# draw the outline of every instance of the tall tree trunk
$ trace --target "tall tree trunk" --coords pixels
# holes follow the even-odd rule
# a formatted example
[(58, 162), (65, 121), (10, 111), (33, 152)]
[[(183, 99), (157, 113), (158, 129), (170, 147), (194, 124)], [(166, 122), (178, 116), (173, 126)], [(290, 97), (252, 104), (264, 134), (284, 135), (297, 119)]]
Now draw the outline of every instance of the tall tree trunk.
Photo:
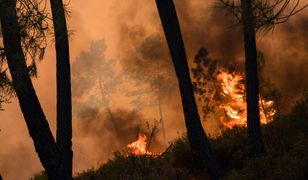
[(258, 77), (257, 58), (256, 39), (255, 30), (254, 26), (255, 22), (254, 16), (252, 10), (252, 4), (251, 0), (241, 0), (242, 15), (244, 36), (245, 56), (246, 83), (247, 119), (248, 135), (251, 143), (254, 149), (256, 155), (260, 155), (264, 153), (264, 148), (262, 140), (260, 123), (259, 100), (259, 92)]
[(55, 37), (56, 55), (56, 63), (57, 99), (57, 136), (56, 140), (59, 148), (61, 148), (62, 154), (67, 172), (66, 173), (72, 176), (72, 159), (73, 155), (72, 150), (72, 115), (71, 92), (70, 63), (69, 48), (68, 35), (64, 8), (62, 0), (50, 0), (52, 12), (54, 28)]
[(201, 123), (194, 95), (192, 84), (190, 77), (188, 64), (186, 54), (179, 24), (177, 17), (175, 8), (174, 4), (172, 0), (156, 0), (157, 7), (158, 9), (162, 24), (169, 48), (169, 49), (175, 69), (179, 84), (184, 114), (188, 137), (195, 164), (196, 164), (197, 168), (203, 168), (208, 167), (214, 178), (219, 178), (222, 174), (222, 170), (219, 164), (214, 157), (209, 145), (207, 138)]
[(164, 146), (166, 146), (167, 147), (166, 132), (164, 121), (162, 108), (161, 91), (160, 77), (159, 74), (160, 76), (160, 64), (158, 61), (157, 81), (158, 79), (157, 84), (157, 99), (159, 114), (160, 118), (160, 122), (162, 131), (163, 139)]
[(0, 0), (0, 10), (1, 28), (3, 37), (3, 41), (8, 64), (16, 94), (17, 94), (18, 100), (30, 134), (34, 142), (34, 146), (42, 164), (50, 180), (65, 180), (70, 179), (65, 173), (65, 167), (62, 162), (60, 155), (60, 151), (53, 137), (47, 121), (36, 94), (26, 66), (25, 57), (21, 45), (21, 40), (16, 12), (16, 1), (8, 0)]

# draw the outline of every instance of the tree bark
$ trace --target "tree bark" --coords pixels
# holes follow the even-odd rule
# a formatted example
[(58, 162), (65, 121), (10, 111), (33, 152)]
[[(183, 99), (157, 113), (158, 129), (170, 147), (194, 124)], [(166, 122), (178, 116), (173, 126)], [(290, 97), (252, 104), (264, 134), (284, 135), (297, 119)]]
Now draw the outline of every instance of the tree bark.
[(50, 0), (52, 12), (54, 28), (55, 39), (56, 53), (56, 66), (57, 96), (57, 138), (56, 140), (58, 145), (61, 149), (64, 162), (67, 172), (66, 172), (71, 178), (72, 174), (72, 160), (73, 154), (72, 149), (72, 115), (71, 92), (70, 62), (68, 34), (64, 8), (62, 0)]
[(258, 76), (257, 59), (256, 38), (254, 24), (255, 24), (255, 20), (252, 9), (252, 4), (251, 0), (241, 0), (242, 15), (243, 23), (244, 38), (245, 54), (245, 60), (246, 82), (246, 90), (247, 112), (247, 120), (248, 134), (250, 141), (251, 145), (254, 147), (254, 151), (256, 155), (264, 154), (264, 146), (262, 140), (260, 123), (259, 100), (259, 91)]
[(48, 122), (42, 109), (36, 94), (27, 69), (25, 58), (21, 45), (21, 40), (16, 12), (16, 1), (8, 0), (0, 0), (0, 11), (1, 27), (3, 38), (3, 42), (9, 68), (12, 78), (15, 91), (19, 101), (20, 107), (27, 125), (30, 135), (33, 139), (35, 148), (40, 160), (48, 175), (49, 179), (54, 180), (62, 180), (71, 179), (64, 173), (65, 166), (64, 168), (60, 155), (59, 157), (60, 152), (50, 130)]
[(203, 168), (208, 167), (212, 175), (216, 179), (222, 176), (222, 170), (219, 164), (214, 157), (210, 147), (205, 133), (201, 123), (195, 99), (191, 80), (189, 70), (186, 54), (179, 24), (177, 17), (175, 8), (174, 4), (172, 0), (156, 0), (157, 6), (168, 45), (180, 87), (180, 91), (185, 119), (186, 128), (189, 141), (195, 164), (197, 168)]

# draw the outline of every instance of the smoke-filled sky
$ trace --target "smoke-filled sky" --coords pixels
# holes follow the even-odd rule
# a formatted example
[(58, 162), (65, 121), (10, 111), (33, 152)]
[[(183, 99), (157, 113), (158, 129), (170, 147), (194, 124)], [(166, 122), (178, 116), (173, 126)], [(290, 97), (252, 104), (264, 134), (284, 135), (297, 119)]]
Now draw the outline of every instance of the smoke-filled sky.
[[(73, 93), (73, 134), (74, 172), (79, 172), (83, 170), (97, 166), (111, 157), (113, 151), (123, 148), (127, 143), (134, 141), (138, 132), (148, 133), (152, 127), (148, 127), (147, 122), (152, 126), (160, 120), (161, 116), (164, 122), (168, 142), (185, 132), (184, 123), (176, 79), (167, 47), (162, 31), (154, 0), (132, 0), (128, 1), (118, 0), (109, 1), (89, 0), (73, 0), (68, 7), (70, 14), (68, 22), (71, 32), (70, 41)], [(298, 97), (304, 88), (308, 88), (308, 20), (308, 10), (304, 11), (292, 18), (286, 23), (278, 26), (272, 31), (266, 34), (258, 34), (258, 47), (265, 55), (266, 62), (265, 69), (265, 74), (283, 94), (287, 94), (290, 100)], [(216, 1), (188, 0), (175, 0), (177, 10), (188, 57), (191, 63), (200, 46), (208, 49), (212, 58), (217, 59), (221, 65), (225, 65), (237, 63), (241, 66), (243, 62), (243, 49), (242, 36), (240, 28), (230, 28), (229, 22), (222, 11), (214, 7)], [(42, 169), (16, 99), (12, 99), (12, 103), (4, 105), (5, 111), (0, 113), (0, 172), (4, 179), (27, 179)], [(54, 133), (55, 131), (55, 56), (53, 39), (50, 38), (45, 58), (38, 68), (38, 78), (33, 80), (36, 91)], [(152, 151), (160, 151), (165, 145), (160, 131), (153, 142)], [(215, 120), (205, 122), (206, 133), (215, 133), (219, 125)], [(158, 110), (161, 104), (162, 113)]]

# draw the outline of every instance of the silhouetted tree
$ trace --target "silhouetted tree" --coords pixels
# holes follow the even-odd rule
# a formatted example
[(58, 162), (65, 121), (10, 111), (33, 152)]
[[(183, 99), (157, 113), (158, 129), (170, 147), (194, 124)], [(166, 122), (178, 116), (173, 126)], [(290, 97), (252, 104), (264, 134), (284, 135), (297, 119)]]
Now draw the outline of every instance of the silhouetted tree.
[[(34, 145), (42, 164), (45, 169), (49, 179), (54, 180), (71, 179), (71, 172), (69, 173), (67, 169), (67, 158), (64, 158), (63, 154), (64, 154), (63, 148), (58, 146), (50, 130), (49, 125), (34, 89), (29, 73), (29, 69), (26, 63), (26, 59), (23, 51), (20, 25), (17, 14), (16, 7), (16, 0), (13, 1), (9, 0), (0, 0), (0, 11), (1, 27), (5, 52), (5, 54), (16, 94), (19, 100), (20, 107), (24, 116), (30, 135), (34, 141)], [(63, 70), (63, 66), (59, 69)], [(62, 94), (66, 92), (58, 92)]]
[(259, 84), (258, 77), (257, 54), (256, 42), (255, 27), (255, 18), (253, 14), (251, 0), (241, 0), (242, 15), (243, 25), (244, 38), (245, 54), (245, 64), (246, 86), (246, 91), (247, 113), (247, 120), (248, 134), (250, 141), (254, 147), (255, 154), (260, 155), (264, 153), (264, 146), (262, 140), (260, 124), (259, 101)]
[(158, 9), (162, 24), (169, 48), (169, 49), (175, 69), (179, 84), (184, 114), (188, 137), (195, 164), (199, 168), (205, 168), (207, 165), (214, 178), (219, 178), (222, 174), (222, 170), (219, 164), (214, 157), (209, 144), (205, 133), (200, 120), (196, 103), (192, 84), (189, 72), (189, 69), (186, 54), (179, 24), (174, 4), (172, 0), (156, 0), (157, 7)]
[(66, 174), (72, 177), (72, 158), (73, 154), (71, 149), (72, 145), (72, 115), (71, 92), (70, 62), (69, 49), (68, 34), (65, 16), (64, 6), (62, 0), (50, 0), (52, 12), (55, 36), (56, 58), (56, 67), (57, 101), (57, 136), (56, 140), (59, 148), (61, 149), (64, 162), (65, 170), (67, 170)]
[[(199, 101), (202, 103), (203, 119), (206, 119), (210, 116), (214, 116), (222, 112), (225, 117), (226, 122), (233, 118), (228, 115), (228, 110), (225, 109), (225, 105), (226, 105), (233, 101), (227, 94), (223, 93), (223, 88), (221, 83), (221, 79), (218, 78), (221, 72), (226, 72), (232, 76), (238, 76), (243, 77), (236, 82), (237, 94), (245, 98), (245, 81), (244, 74), (238, 71), (237, 65), (230, 64), (226, 67), (219, 66), (216, 60), (211, 59), (209, 56), (209, 52), (204, 48), (200, 48), (194, 59), (194, 63), (191, 69), (193, 77), (193, 85), (195, 92), (198, 96)], [(277, 96), (279, 93), (269, 79), (265, 78), (263, 71), (265, 64), (265, 59), (264, 55), (259, 51), (257, 57), (258, 67), (258, 71), (260, 86), (260, 93), (259, 106), (261, 107), (264, 114), (267, 122), (274, 117), (275, 113), (272, 112), (278, 111), (278, 101)], [(271, 101), (273, 99), (275, 106), (269, 106), (264, 104), (264, 101)], [(246, 107), (241, 107), (237, 112), (246, 112)]]
[(263, 146), (260, 124), (259, 95), (259, 87), (257, 54), (256, 35), (256, 30), (268, 30), (274, 28), (276, 24), (284, 23), (292, 16), (298, 13), (308, 6), (307, 4), (299, 8), (299, 4), (300, 0), (296, 0), (294, 4), (289, 0), (276, 0), (272, 1), (254, 0), (241, 0), (239, 4), (232, 0), (220, 0), (224, 8), (226, 8), (228, 12), (236, 18), (236, 24), (242, 24), (244, 36), (245, 60), (246, 89), (247, 113), (247, 119), (248, 135), (251, 143), (254, 148), (255, 155), (261, 155), (265, 153), (264, 144)]
[[(194, 65), (191, 69), (193, 77), (193, 87), (195, 92), (198, 96), (199, 101), (202, 103), (203, 119), (206, 119), (211, 113), (215, 113), (217, 108), (223, 104), (223, 99), (221, 96), (221, 89), (219, 81), (217, 79), (217, 75), (221, 72), (219, 71), (217, 61), (210, 58), (208, 50), (202, 47), (201, 47), (196, 55), (194, 59)], [(222, 108), (225, 117), (228, 121), (228, 115), (224, 108)]]
[[(40, 8), (44, 1), (21, 0), (17, 0), (16, 5), (17, 17), (21, 39), (21, 45), (23, 49), (27, 63), (28, 70), (31, 77), (36, 77), (37, 73), (36, 62), (42, 60), (44, 55), (47, 44), (46, 38), (46, 34), (49, 28), (47, 20), (47, 14), (44, 8)], [(13, 87), (8, 70), (4, 47), (2, 43), (0, 43), (0, 111), (1, 109), (1, 104), (5, 103), (9, 103), (11, 98), (14, 96), (14, 91)], [(2, 34), (0, 31), (0, 36), (2, 39)]]
[[(253, 0), (250, 1), (252, 13), (254, 18), (254, 24), (255, 30), (260, 31), (267, 31), (273, 29), (276, 25), (287, 22), (289, 18), (299, 13), (308, 7), (307, 3), (300, 3), (306, 0), (293, 0), (295, 1), (289, 0)], [(244, 23), (243, 15), (244, 11), (241, 5), (240, 1), (234, 0), (219, 0), (218, 7), (222, 7), (223, 9), (227, 10), (228, 14), (232, 15), (235, 21), (234, 25), (238, 25)]]

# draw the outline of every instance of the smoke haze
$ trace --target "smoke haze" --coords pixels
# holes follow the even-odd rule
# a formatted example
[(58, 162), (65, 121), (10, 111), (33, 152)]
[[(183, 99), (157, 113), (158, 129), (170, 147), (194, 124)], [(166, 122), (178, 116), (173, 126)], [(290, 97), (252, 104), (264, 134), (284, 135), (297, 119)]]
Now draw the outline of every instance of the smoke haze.
[[(133, 0), (127, 1), (118, 0), (110, 1), (88, 0), (89, 1), (76, 0), (71, 2), (69, 9), (71, 13), (69, 21), (69, 28), (74, 32), (70, 40), (71, 54), (73, 98), (73, 134), (74, 172), (80, 172), (89, 168), (97, 166), (112, 157), (113, 151), (119, 150), (129, 143), (135, 140), (138, 132), (149, 133), (146, 122), (152, 124), (161, 119), (158, 107), (158, 97), (163, 110), (162, 117), (165, 124), (168, 142), (185, 132), (181, 102), (176, 79), (171, 60), (164, 37), (154, 1)], [(308, 88), (308, 50), (308, 14), (306, 10), (291, 19), (286, 23), (276, 27), (273, 32), (258, 35), (258, 49), (264, 53), (266, 59), (265, 74), (281, 92), (287, 94), (292, 100), (297, 98), (304, 88)], [(219, 64), (223, 66), (235, 63), (243, 67), (243, 48), (241, 28), (230, 28), (228, 19), (219, 9), (214, 8), (215, 4), (198, 0), (193, 1), (185, 0), (175, 0), (177, 10), (188, 57), (190, 63), (201, 46), (208, 49), (212, 58), (217, 59)], [(16, 99), (10, 104), (4, 105), (5, 111), (0, 113), (0, 140), (1, 144), (0, 153), (0, 172), (4, 179), (27, 179), (42, 169)], [(50, 44), (43, 62), (38, 67), (39, 78), (33, 80), (36, 90), (53, 132), (55, 132), (56, 103), (55, 68), (55, 56), (53, 40), (49, 40)], [(164, 148), (161, 131), (159, 131), (151, 149), (157, 152)], [(207, 133), (215, 133), (219, 127), (217, 121), (211, 121), (204, 122)]]

